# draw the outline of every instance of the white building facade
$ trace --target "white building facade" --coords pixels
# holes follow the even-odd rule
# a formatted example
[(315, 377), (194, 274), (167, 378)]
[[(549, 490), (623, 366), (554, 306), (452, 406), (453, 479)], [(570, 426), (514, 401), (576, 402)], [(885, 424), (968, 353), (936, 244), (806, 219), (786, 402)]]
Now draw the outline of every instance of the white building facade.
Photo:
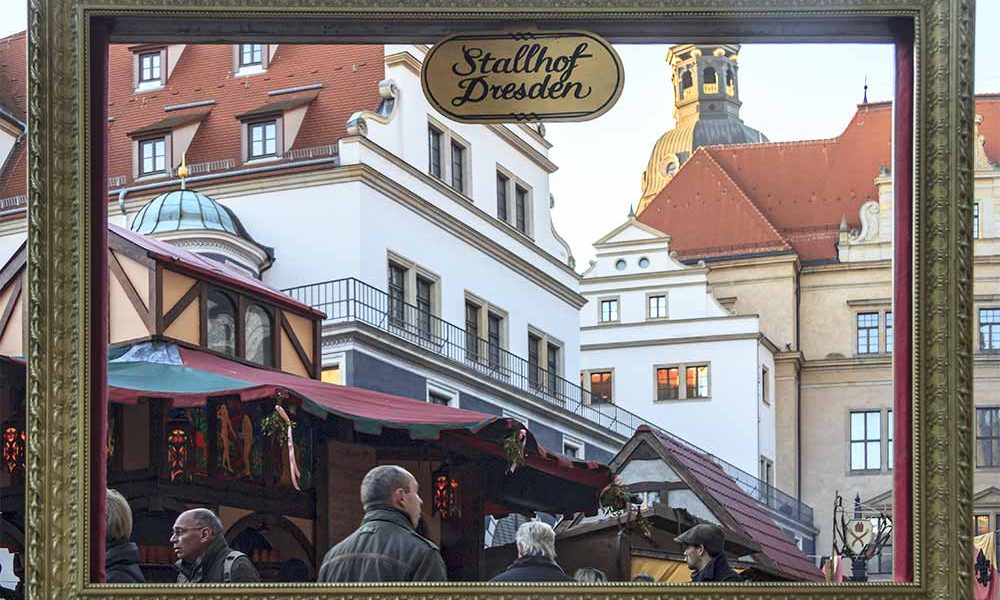
[(733, 315), (709, 292), (705, 266), (685, 266), (670, 255), (669, 236), (631, 219), (595, 243), (596, 257), (582, 279), (582, 293), (589, 301), (581, 312), (581, 380), (595, 398), (619, 406), (746, 472), (757, 473), (762, 481), (772, 486), (775, 466), (774, 373), (774, 345), (760, 333), (758, 318), (753, 315)]

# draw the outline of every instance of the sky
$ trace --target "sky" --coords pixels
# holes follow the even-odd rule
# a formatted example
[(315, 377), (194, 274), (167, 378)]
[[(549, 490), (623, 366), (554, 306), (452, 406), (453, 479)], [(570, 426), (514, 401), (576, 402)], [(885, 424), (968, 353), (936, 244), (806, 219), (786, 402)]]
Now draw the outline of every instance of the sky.
[[(547, 139), (554, 144), (549, 156), (560, 168), (549, 180), (555, 201), (553, 220), (557, 231), (570, 245), (581, 272), (593, 255), (592, 243), (626, 220), (631, 205), (636, 205), (641, 195), (641, 177), (657, 138), (673, 127), (670, 71), (664, 59), (669, 45), (616, 45), (625, 66), (625, 90), (615, 107), (598, 119), (585, 123), (547, 124)], [(863, 97), (866, 79), (870, 102), (892, 99), (893, 51), (890, 45), (823, 44), (801, 45), (746, 45), (739, 53), (740, 115), (745, 123), (763, 132), (772, 141), (831, 138), (843, 131)], [(989, 25), (1000, 23), (1000, 0), (978, 0), (976, 51), (977, 58), (1000, 56), (1000, 38)], [(0, 0), (0, 37), (25, 29), (27, 4), (22, 0)], [(976, 60), (976, 93), (1000, 92), (1000, 64), (993, 60)]]

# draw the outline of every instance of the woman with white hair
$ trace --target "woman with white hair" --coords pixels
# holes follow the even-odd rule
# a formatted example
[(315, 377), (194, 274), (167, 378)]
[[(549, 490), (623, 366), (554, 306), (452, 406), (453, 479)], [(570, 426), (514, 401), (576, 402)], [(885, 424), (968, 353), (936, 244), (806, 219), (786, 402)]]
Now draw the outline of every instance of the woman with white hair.
[(137, 546), (130, 539), (132, 532), (132, 514), (129, 504), (122, 494), (112, 489), (107, 489), (106, 500), (106, 538), (105, 567), (107, 583), (145, 583), (144, 575), (139, 567), (139, 558)]
[(506, 569), (490, 580), (492, 582), (571, 582), (576, 581), (564, 572), (555, 560), (555, 534), (551, 526), (541, 521), (532, 521), (523, 524), (518, 528), (515, 539), (518, 553), (517, 559)]

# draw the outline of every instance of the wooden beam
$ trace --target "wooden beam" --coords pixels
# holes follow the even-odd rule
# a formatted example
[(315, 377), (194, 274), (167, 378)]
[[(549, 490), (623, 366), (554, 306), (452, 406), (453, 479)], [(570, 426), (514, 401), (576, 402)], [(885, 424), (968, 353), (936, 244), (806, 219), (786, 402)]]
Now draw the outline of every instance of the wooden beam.
[(0, 316), (0, 338), (4, 334), (12, 316), (14, 308), (20, 297), (23, 284), (23, 277), (17, 277), (14, 281), (10, 298), (4, 309), (2, 316)]
[(284, 311), (279, 310), (281, 323), (281, 328), (288, 336), (297, 354), (307, 371), (311, 373), (314, 372), (314, 363), (305, 351), (293, 329), (285, 316)]
[(142, 319), (146, 326), (147, 332), (151, 332), (155, 324), (151, 322), (151, 312), (140, 297), (131, 280), (124, 270), (114, 252), (109, 252), (109, 266), (111, 271), (115, 278), (124, 290), (134, 309), (141, 315)]
[(162, 318), (162, 327), (164, 331), (175, 321), (200, 293), (201, 289), (201, 285), (196, 281), (192, 286)]

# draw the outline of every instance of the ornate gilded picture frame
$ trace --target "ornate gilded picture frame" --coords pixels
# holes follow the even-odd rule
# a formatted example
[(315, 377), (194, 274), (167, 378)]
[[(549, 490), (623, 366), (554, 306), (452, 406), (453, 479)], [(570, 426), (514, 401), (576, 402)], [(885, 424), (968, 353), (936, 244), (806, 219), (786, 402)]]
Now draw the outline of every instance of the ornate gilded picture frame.
[[(378, 598), (383, 597), (525, 597), (816, 598), (872, 600), (887, 598), (963, 598), (971, 596), (972, 442), (972, 327), (973, 0), (650, 0), (639, 2), (607, 0), (480, 2), (476, 1), (306, 0), (30, 0), (28, 23), (28, 367), (27, 372), (26, 585), (29, 598), (142, 597)], [(896, 79), (912, 89), (912, 122), (905, 102), (897, 103), (896, 142), (915, 151), (898, 153), (896, 166), (912, 167), (912, 187), (897, 190), (896, 289), (911, 287), (907, 309), (897, 312), (897, 347), (905, 347), (907, 332), (912, 336), (911, 351), (896, 359), (895, 394), (912, 395), (908, 484), (895, 498), (911, 499), (902, 520), (910, 519), (911, 560), (896, 571), (913, 577), (911, 582), (856, 584), (767, 584), (676, 586), (617, 584), (595, 587), (464, 584), (388, 586), (368, 585), (210, 586), (109, 586), (92, 583), (94, 522), (105, 518), (103, 499), (95, 497), (93, 482), (103, 467), (91, 459), (104, 440), (105, 357), (107, 315), (100, 305), (106, 271), (107, 205), (100, 201), (109, 174), (93, 150), (105, 142), (100, 124), (108, 119), (102, 91), (108, 43), (238, 42), (259, 35), (287, 43), (375, 42), (431, 43), (457, 31), (491, 31), (516, 22), (543, 29), (592, 31), (614, 43), (663, 39), (754, 42), (896, 42), (898, 64), (913, 68)], [(912, 309), (912, 327), (902, 326)]]

